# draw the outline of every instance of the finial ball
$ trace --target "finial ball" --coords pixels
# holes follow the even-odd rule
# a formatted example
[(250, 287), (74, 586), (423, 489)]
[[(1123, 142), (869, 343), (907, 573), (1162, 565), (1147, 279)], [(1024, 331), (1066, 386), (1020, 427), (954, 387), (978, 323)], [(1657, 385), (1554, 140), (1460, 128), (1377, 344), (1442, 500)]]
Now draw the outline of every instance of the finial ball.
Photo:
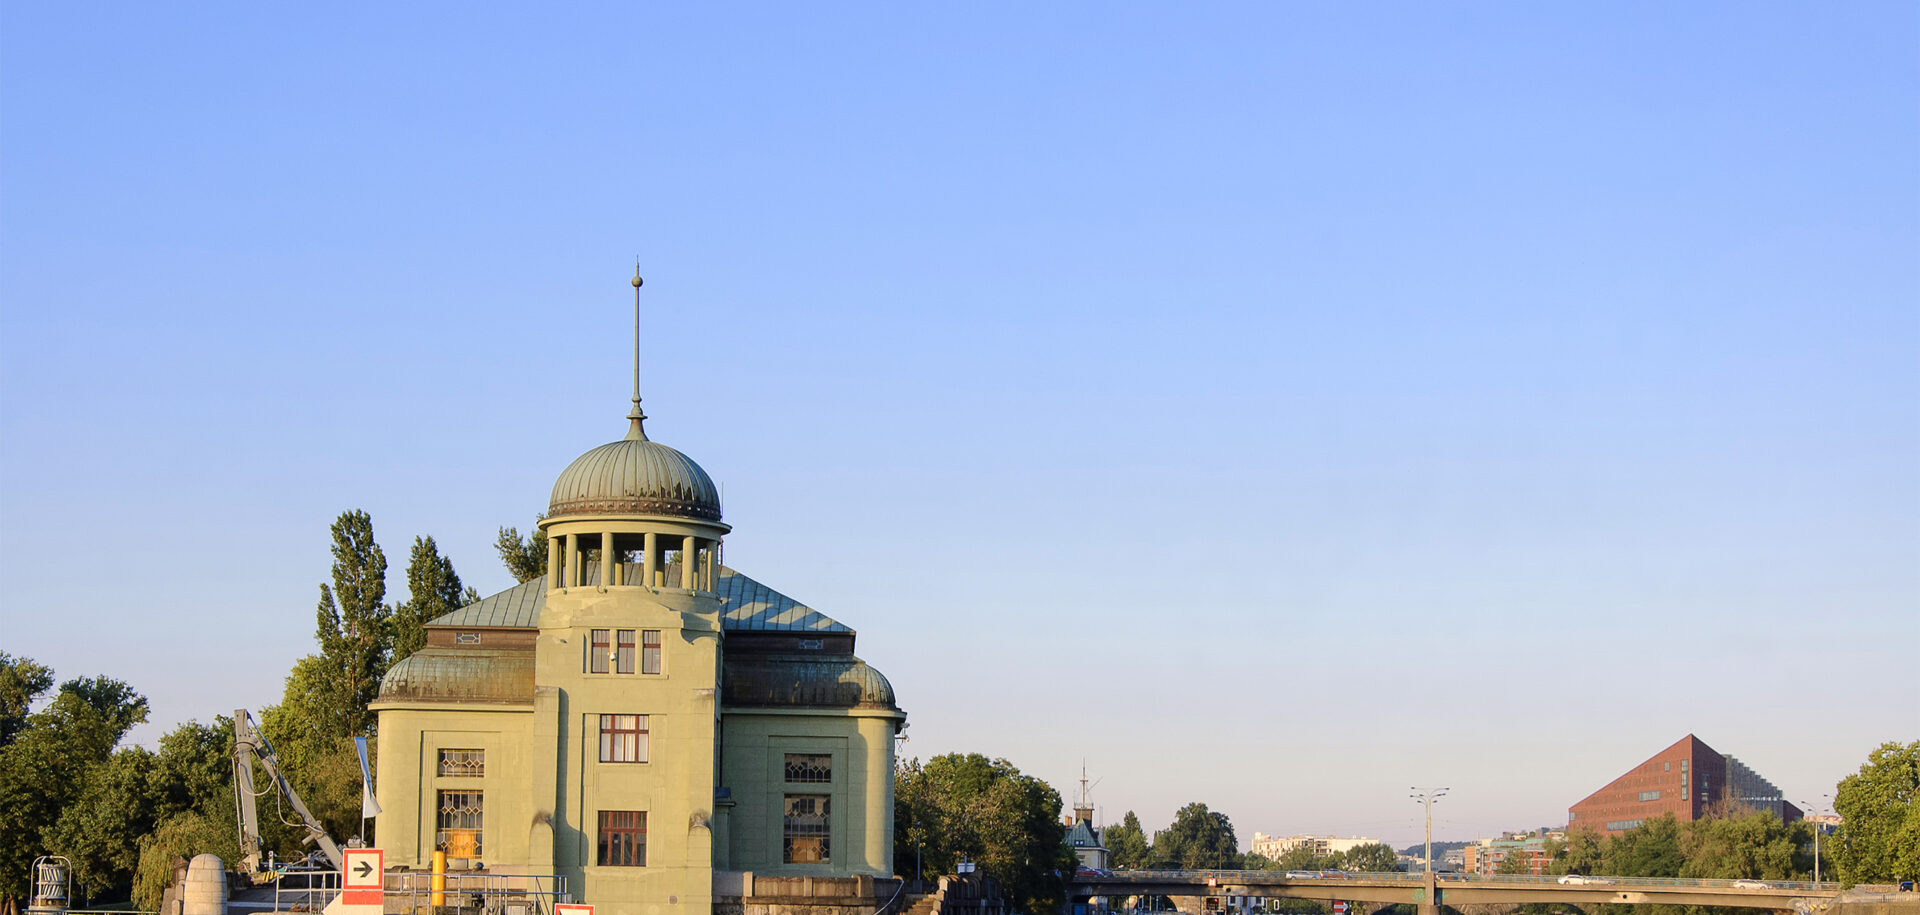
[(632, 285), (637, 288), (643, 285), (642, 279), (637, 273), (632, 279)]

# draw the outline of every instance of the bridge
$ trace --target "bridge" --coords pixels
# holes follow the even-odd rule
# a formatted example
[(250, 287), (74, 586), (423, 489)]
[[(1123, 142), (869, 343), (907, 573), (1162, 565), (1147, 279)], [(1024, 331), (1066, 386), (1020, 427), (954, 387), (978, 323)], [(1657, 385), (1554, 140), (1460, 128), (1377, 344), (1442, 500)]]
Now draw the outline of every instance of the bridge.
[(1360, 903), (1362, 910), (1400, 904), (1416, 905), (1423, 915), (1437, 912), (1441, 904), (1455, 907), (1539, 903), (1566, 903), (1583, 906), (1599, 903), (1649, 903), (1738, 907), (1810, 912), (1828, 907), (1842, 892), (1838, 883), (1670, 878), (1579, 877), (1421, 873), (1356, 873), (1324, 872), (1316, 876), (1290, 876), (1284, 871), (1178, 870), (1119, 870), (1074, 876), (1069, 885), (1070, 898), (1077, 902), (1096, 897), (1157, 896), (1183, 897), (1232, 896), (1262, 898), (1277, 897)]

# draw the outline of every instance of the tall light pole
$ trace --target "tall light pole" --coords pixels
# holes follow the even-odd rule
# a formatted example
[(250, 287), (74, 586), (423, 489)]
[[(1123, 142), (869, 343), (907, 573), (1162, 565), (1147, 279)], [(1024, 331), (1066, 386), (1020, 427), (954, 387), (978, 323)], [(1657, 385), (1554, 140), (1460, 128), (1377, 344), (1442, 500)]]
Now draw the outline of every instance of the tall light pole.
[(1432, 838), (1431, 840), (1432, 805), (1439, 798), (1444, 796), (1451, 789), (1443, 787), (1436, 789), (1424, 789), (1413, 787), (1409, 789), (1414, 792), (1410, 797), (1422, 801), (1425, 808), (1426, 825), (1425, 830), (1425, 869), (1428, 874), (1432, 872), (1431, 852)]
[[(1813, 852), (1814, 856), (1813, 879), (1817, 885), (1820, 881), (1820, 870), (1819, 839), (1821, 828), (1821, 824), (1810, 819), (1819, 809), (1803, 801), (1802, 805), (1806, 808), (1808, 818), (1814, 834), (1814, 847)], [(1823, 802), (1829, 795), (1821, 795)]]

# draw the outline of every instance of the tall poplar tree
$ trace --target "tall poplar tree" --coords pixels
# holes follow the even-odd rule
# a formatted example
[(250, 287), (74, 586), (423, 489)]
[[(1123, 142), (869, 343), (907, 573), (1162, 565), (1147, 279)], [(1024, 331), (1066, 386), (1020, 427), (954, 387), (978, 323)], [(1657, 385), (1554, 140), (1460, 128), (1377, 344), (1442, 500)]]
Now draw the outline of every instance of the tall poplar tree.
[(424, 645), (426, 638), (424, 626), (427, 622), (471, 602), (474, 598), (471, 590), (464, 587), (450, 560), (439, 554), (434, 538), (417, 536), (412, 547), (407, 571), (409, 599), (394, 609), (391, 659), (397, 663)]
[(523, 539), (517, 528), (504, 526), (499, 529), (496, 547), (503, 562), (518, 583), (523, 583), (546, 574), (548, 561), (547, 535), (538, 526), (537, 522), (546, 518), (543, 513), (536, 515), (536, 525), (531, 534)]
[(384, 603), (387, 560), (375, 540), (369, 514), (354, 510), (342, 513), (331, 527), (333, 542), (332, 587), (322, 583), (317, 616), (317, 637), (326, 674), (322, 682), (328, 721), (316, 722), (327, 736), (357, 736), (370, 733), (375, 717), (366, 708), (376, 696), (379, 680), (391, 658), (391, 608)]

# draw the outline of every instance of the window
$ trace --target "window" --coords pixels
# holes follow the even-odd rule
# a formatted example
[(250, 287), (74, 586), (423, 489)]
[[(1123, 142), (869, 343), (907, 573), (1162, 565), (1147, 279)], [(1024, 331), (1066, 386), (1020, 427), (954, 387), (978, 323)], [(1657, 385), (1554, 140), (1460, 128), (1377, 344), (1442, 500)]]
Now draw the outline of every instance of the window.
[(439, 749), (438, 754), (438, 776), (476, 777), (484, 775), (484, 751), (480, 749)]
[(1658, 790), (1641, 791), (1638, 796), (1639, 801), (1645, 802), (1658, 800), (1661, 796), (1661, 792)]
[(831, 756), (826, 754), (800, 754), (790, 753), (785, 755), (784, 780), (789, 783), (831, 783), (832, 777)]
[(648, 761), (648, 715), (600, 715), (600, 751), (599, 758), (601, 762), (643, 763)]
[(599, 811), (598, 866), (646, 866), (646, 811)]
[(590, 673), (606, 673), (610, 672), (609, 657), (611, 649), (610, 630), (604, 629), (593, 629), (591, 634), (588, 669)]
[(630, 674), (634, 672), (634, 630), (623, 630), (617, 630), (617, 657), (615, 667), (616, 672), (624, 674)]
[(659, 674), (661, 670), (661, 632), (657, 630), (642, 630), (641, 673), (646, 674)]
[(783, 859), (784, 863), (830, 863), (829, 834), (829, 797), (825, 795), (786, 795), (785, 800)]
[(1623, 831), (1635, 829), (1643, 824), (1643, 819), (1608, 821), (1607, 826), (1608, 831)]
[(453, 858), (477, 858), (483, 854), (483, 793), (479, 791), (439, 791), (435, 848)]

